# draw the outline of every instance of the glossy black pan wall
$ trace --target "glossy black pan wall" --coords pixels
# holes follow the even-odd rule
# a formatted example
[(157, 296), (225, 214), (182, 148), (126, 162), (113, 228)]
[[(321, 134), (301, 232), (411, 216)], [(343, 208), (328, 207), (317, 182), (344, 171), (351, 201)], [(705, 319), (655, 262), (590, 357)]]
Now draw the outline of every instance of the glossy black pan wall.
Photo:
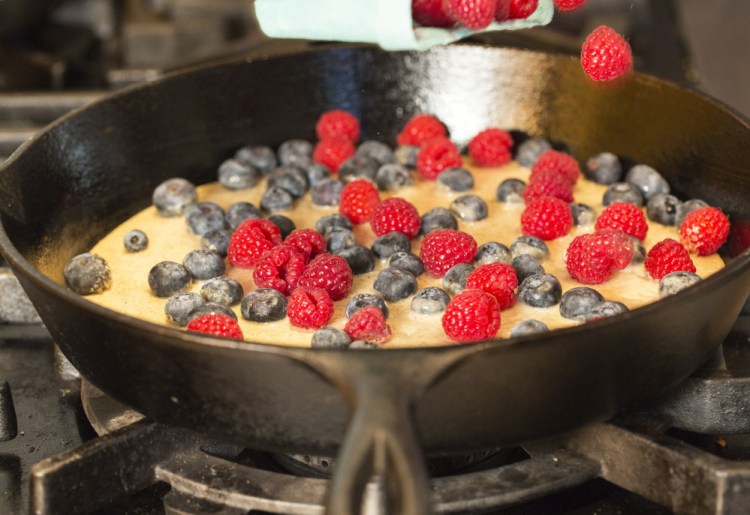
[[(424, 53), (390, 54), (364, 48), (325, 50), (275, 58), (231, 62), (175, 76), (113, 96), (61, 120), (19, 151), (0, 173), (0, 244), (53, 336), (77, 368), (101, 389), (157, 420), (185, 426), (254, 447), (329, 455), (341, 447), (335, 493), (359, 488), (379, 444), (385, 447), (387, 466), (412, 493), (425, 485), (416, 441), (429, 453), (447, 453), (517, 442), (570, 429), (588, 421), (608, 418), (625, 405), (655, 394), (683, 378), (703, 361), (729, 330), (750, 290), (750, 255), (746, 252), (721, 272), (688, 291), (620, 317), (511, 344), (493, 343), (443, 348), (365, 352), (323, 352), (221, 341), (140, 322), (98, 307), (60, 287), (63, 265), (129, 216), (148, 205), (153, 187), (168, 177), (183, 176), (198, 184), (214, 180), (216, 167), (238, 147), (249, 142), (276, 145), (290, 137), (314, 138), (314, 121), (323, 110), (343, 107), (361, 118), (364, 137), (392, 142), (405, 121), (416, 112), (433, 112), (445, 121), (455, 139), (465, 141), (486, 126), (516, 128), (565, 142), (579, 160), (605, 149), (657, 167), (668, 179), (679, 197), (699, 197), (724, 209), (734, 221), (750, 219), (750, 131), (746, 122), (711, 101), (649, 77), (637, 76), (621, 88), (599, 88), (586, 81), (575, 60), (527, 52), (456, 45)], [(415, 512), (422, 503), (417, 494), (403, 494), (401, 504)], [(339, 513), (346, 513), (352, 500), (338, 506), (330, 504)], [(346, 440), (344, 434), (351, 410), (354, 414)]]

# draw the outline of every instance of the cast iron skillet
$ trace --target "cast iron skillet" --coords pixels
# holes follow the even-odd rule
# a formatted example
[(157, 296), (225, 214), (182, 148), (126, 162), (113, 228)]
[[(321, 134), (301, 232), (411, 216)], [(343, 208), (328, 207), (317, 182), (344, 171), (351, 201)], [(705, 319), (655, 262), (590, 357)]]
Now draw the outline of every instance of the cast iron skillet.
[(623, 88), (600, 88), (588, 82), (573, 59), (528, 52), (455, 45), (422, 53), (388, 53), (366, 48), (323, 50), (273, 58), (239, 60), (180, 74), (112, 96), (60, 120), (18, 151), (0, 173), (2, 196), (0, 246), (54, 338), (73, 363), (93, 384), (157, 421), (182, 426), (252, 447), (275, 451), (331, 455), (338, 450), (337, 468), (329, 496), (330, 513), (356, 513), (364, 484), (373, 471), (386, 472), (394, 511), (417, 514), (429, 511), (422, 451), (434, 455), (473, 451), (564, 432), (591, 421), (607, 419), (629, 404), (656, 394), (684, 378), (706, 358), (728, 332), (749, 292), (750, 252), (744, 252), (719, 273), (669, 299), (614, 318), (531, 338), (453, 347), (381, 351), (319, 351), (224, 341), (148, 324), (99, 307), (60, 286), (64, 264), (149, 203), (153, 188), (168, 177), (183, 176), (198, 184), (214, 180), (217, 165), (248, 141), (276, 145), (290, 137), (314, 138), (314, 121), (323, 110), (344, 107), (361, 118), (364, 136), (392, 142), (407, 118), (418, 112), (433, 112), (445, 121), (456, 141), (465, 141), (486, 126), (516, 128), (564, 142), (579, 160), (605, 149), (654, 166), (666, 176), (681, 199), (699, 197), (724, 209), (735, 222), (750, 218), (750, 131), (746, 122), (712, 101), (653, 78), (637, 75)]

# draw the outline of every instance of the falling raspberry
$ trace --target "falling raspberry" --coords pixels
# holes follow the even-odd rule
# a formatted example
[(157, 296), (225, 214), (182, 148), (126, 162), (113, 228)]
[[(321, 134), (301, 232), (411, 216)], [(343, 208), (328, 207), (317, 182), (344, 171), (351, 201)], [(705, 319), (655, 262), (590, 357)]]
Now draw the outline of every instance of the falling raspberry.
[(510, 0), (508, 19), (525, 19), (535, 12), (538, 6), (538, 0)]
[(443, 0), (443, 6), (447, 15), (458, 23), (470, 29), (475, 30), (486, 28), (493, 20), (495, 16), (496, 6), (496, 0)]
[(603, 25), (596, 28), (584, 41), (581, 52), (581, 64), (586, 74), (595, 81), (609, 81), (622, 76), (632, 70), (633, 61), (631, 49), (629, 45), (622, 36), (609, 27)]
[(587, 0), (553, 0), (554, 5), (561, 11), (567, 11), (575, 9), (579, 7), (584, 4)]

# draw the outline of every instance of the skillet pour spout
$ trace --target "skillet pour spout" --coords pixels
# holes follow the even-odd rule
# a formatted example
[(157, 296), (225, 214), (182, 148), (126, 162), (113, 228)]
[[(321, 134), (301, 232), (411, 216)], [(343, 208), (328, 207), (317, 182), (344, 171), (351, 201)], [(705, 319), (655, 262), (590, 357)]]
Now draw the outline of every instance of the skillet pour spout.
[(700, 198), (723, 209), (738, 228), (750, 218), (750, 129), (748, 122), (711, 99), (638, 73), (619, 88), (602, 88), (586, 79), (574, 59), (526, 51), (459, 45), (417, 53), (388, 53), (364, 47), (325, 49), (273, 57), (257, 56), (190, 70), (120, 92), (60, 119), (23, 146), (0, 170), (0, 249), (13, 268), (54, 339), (78, 370), (98, 388), (156, 421), (187, 428), (226, 441), (268, 451), (320, 455), (339, 453), (329, 503), (331, 513), (346, 513), (357, 505), (369, 475), (386, 470), (394, 511), (429, 512), (429, 483), (422, 456), (461, 454), (525, 442), (603, 420), (678, 383), (703, 362), (727, 335), (750, 291), (750, 251), (740, 252), (722, 271), (669, 298), (616, 317), (535, 337), (470, 345), (374, 351), (326, 351), (226, 341), (146, 323), (100, 307), (68, 291), (62, 284), (62, 268), (71, 257), (88, 249), (120, 223), (148, 205), (155, 186), (170, 177), (184, 177), (198, 185), (215, 180), (217, 165), (248, 142), (276, 145), (289, 138), (314, 139), (314, 124), (321, 112), (337, 108), (349, 110), (361, 120), (363, 138), (395, 143), (395, 136), (412, 115), (429, 111), (443, 120), (459, 144), (486, 127), (514, 128), (564, 143), (579, 161), (604, 150), (656, 167), (667, 179), (678, 198)]

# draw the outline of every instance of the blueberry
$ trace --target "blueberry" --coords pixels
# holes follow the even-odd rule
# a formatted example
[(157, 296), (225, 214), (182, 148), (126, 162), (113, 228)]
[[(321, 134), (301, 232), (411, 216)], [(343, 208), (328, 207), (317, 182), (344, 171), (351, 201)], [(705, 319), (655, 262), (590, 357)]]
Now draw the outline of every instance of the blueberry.
[(414, 312), (422, 314), (435, 314), (444, 312), (450, 300), (449, 294), (444, 290), (438, 287), (427, 287), (417, 292), (412, 300), (410, 308)]
[(643, 196), (638, 188), (626, 182), (613, 183), (608, 187), (603, 196), (603, 205), (608, 206), (615, 202), (629, 202), (639, 207), (643, 206), (644, 201)]
[(260, 203), (261, 209), (270, 212), (289, 209), (293, 206), (294, 199), (293, 195), (283, 188), (274, 186), (270, 186), (264, 193)]
[(334, 252), (334, 254), (339, 256), (345, 259), (349, 265), (353, 274), (357, 275), (369, 272), (374, 269), (375, 259), (371, 250), (366, 247), (357, 245)]
[(236, 230), (246, 219), (253, 219), (262, 218), (263, 216), (262, 212), (254, 205), (248, 202), (241, 201), (233, 204), (228, 208), (226, 215), (227, 222), (232, 230)]
[(589, 206), (589, 205), (577, 202), (574, 202), (569, 205), (574, 224), (579, 227), (586, 227), (593, 226), (597, 218), (597, 214), (593, 207)]
[(466, 169), (458, 167), (454, 167), (443, 170), (437, 177), (438, 185), (453, 192), (462, 192), (470, 190), (474, 187), (474, 179), (471, 173)]
[(221, 257), (226, 257), (229, 243), (231, 236), (231, 231), (224, 229), (219, 229), (217, 230), (209, 231), (202, 236), (201, 241), (201, 245), (202, 249), (218, 253)]
[(149, 272), (148, 277), (148, 283), (153, 293), (159, 297), (168, 297), (184, 289), (190, 285), (192, 281), (192, 276), (186, 267), (178, 263), (167, 261), (163, 261), (153, 266)]
[(539, 156), (544, 152), (553, 148), (550, 142), (542, 138), (534, 137), (525, 140), (517, 147), (515, 159), (521, 166), (530, 168), (535, 164)]
[(544, 273), (528, 276), (521, 284), (518, 290), (518, 298), (526, 304), (535, 307), (550, 307), (560, 302), (562, 293), (562, 288), (558, 279), (552, 275)]
[(365, 155), (356, 155), (356, 154), (342, 163), (338, 171), (339, 179), (345, 183), (351, 182), (356, 179), (366, 179), (374, 182), (377, 172), (381, 165), (378, 161)]
[(227, 220), (224, 210), (218, 205), (212, 202), (199, 202), (187, 207), (185, 214), (187, 223), (192, 233), (200, 236), (213, 230), (223, 229), (227, 227)]
[(646, 201), (658, 194), (670, 194), (670, 186), (664, 177), (656, 169), (644, 164), (639, 164), (632, 167), (625, 176), (625, 181), (636, 187), (641, 193)]
[(462, 195), (454, 200), (451, 204), (451, 211), (457, 215), (461, 219), (465, 221), (478, 221), (487, 218), (488, 214), (488, 207), (485, 201), (480, 197), (476, 195)]
[(687, 215), (691, 212), (704, 207), (709, 207), (708, 203), (702, 200), (698, 199), (692, 199), (677, 205), (675, 220), (675, 226), (679, 228)]
[(667, 273), (659, 282), (659, 297), (662, 298), (672, 295), (700, 281), (701, 277), (694, 273), (682, 271)]
[(335, 349), (348, 348), (351, 343), (351, 339), (347, 333), (339, 329), (329, 327), (325, 327), (318, 330), (313, 334), (310, 347), (315, 348)]
[(677, 210), (680, 202), (675, 196), (668, 194), (660, 193), (651, 197), (646, 204), (646, 212), (648, 219), (660, 224), (670, 226), (674, 226)]
[(514, 325), (510, 332), (510, 337), (520, 337), (543, 333), (549, 331), (548, 326), (539, 320), (532, 319), (528, 319)]
[(396, 157), (392, 148), (388, 144), (373, 140), (367, 140), (360, 144), (357, 149), (357, 154), (371, 158), (377, 161), (381, 165), (396, 163)]
[(403, 299), (413, 294), (417, 288), (417, 282), (415, 276), (409, 272), (404, 270), (391, 268), (386, 268), (378, 274), (374, 283), (374, 289), (383, 295), (386, 300), (393, 301)]
[(324, 236), (327, 243), (327, 249), (330, 254), (340, 250), (356, 245), (356, 241), (352, 230), (337, 226), (333, 226), (327, 230)]
[(313, 163), (305, 167), (305, 172), (307, 177), (307, 181), (311, 188), (323, 181), (331, 178), (331, 171), (324, 165), (320, 163)]
[(422, 260), (416, 255), (410, 252), (398, 252), (390, 256), (389, 261), (389, 267), (402, 269), (407, 271), (418, 277), (424, 273), (424, 266)]
[(458, 225), (456, 217), (447, 209), (442, 207), (437, 207), (430, 210), (421, 217), (421, 227), (420, 234), (425, 235), (432, 231), (440, 229), (457, 229)]
[(600, 184), (609, 185), (616, 183), (621, 180), (623, 172), (622, 166), (620, 160), (616, 155), (609, 152), (604, 152), (595, 155), (589, 158), (586, 163), (583, 171), (585, 176), (592, 181)]
[(279, 162), (283, 165), (308, 166), (312, 161), (312, 155), (314, 148), (311, 142), (300, 139), (292, 139), (286, 141), (281, 144), (277, 152)]
[(311, 190), (312, 201), (315, 205), (324, 206), (334, 206), (339, 205), (341, 192), (344, 186), (342, 181), (335, 179), (326, 179), (313, 186)]
[(357, 340), (350, 343), (349, 349), (377, 350), (382, 347), (377, 343), (363, 340)]
[(250, 188), (255, 186), (260, 180), (262, 176), (260, 172), (245, 161), (241, 161), (236, 159), (228, 159), (219, 166), (218, 173), (218, 182), (225, 188), (231, 190), (237, 190)]
[(124, 240), (124, 245), (128, 252), (138, 252), (143, 250), (147, 248), (148, 244), (148, 237), (143, 231), (136, 229), (130, 231), (125, 235)]
[(252, 322), (257, 322), (264, 323), (282, 320), (286, 317), (287, 305), (287, 298), (282, 294), (276, 290), (267, 288), (259, 288), (250, 292), (242, 299), (240, 310), (243, 318)]
[(418, 146), (404, 145), (396, 148), (394, 154), (398, 163), (412, 169), (416, 168), (417, 164), (417, 157), (419, 153), (420, 147)]
[(286, 238), (290, 233), (296, 229), (296, 226), (293, 221), (289, 218), (285, 216), (277, 214), (272, 214), (266, 218), (279, 228), (281, 235), (282, 240)]
[(316, 231), (324, 235), (332, 227), (341, 227), (346, 229), (353, 230), (352, 222), (345, 216), (340, 214), (332, 214), (330, 215), (326, 215), (318, 219), (315, 226)]
[(182, 178), (173, 178), (165, 181), (155, 188), (152, 198), (153, 203), (160, 215), (167, 217), (182, 215), (186, 208), (197, 201), (197, 193), (193, 184)]
[(216, 277), (209, 280), (201, 287), (200, 294), (205, 301), (231, 306), (240, 302), (244, 294), (244, 290), (242, 286), (237, 280), (226, 277)]
[(362, 308), (370, 306), (377, 308), (382, 312), (385, 318), (388, 318), (389, 314), (389, 310), (383, 298), (378, 295), (366, 293), (362, 293), (354, 296), (350, 299), (346, 306), (345, 313), (346, 317), (349, 318)]
[(501, 202), (512, 204), (524, 204), (523, 193), (526, 187), (526, 183), (519, 179), (510, 178), (502, 181), (498, 186), (496, 193), (496, 199)]
[(230, 317), (235, 320), (237, 320), (237, 316), (230, 307), (216, 303), (205, 303), (192, 310), (188, 316), (188, 323), (199, 316), (207, 315), (222, 314)]
[(249, 145), (238, 149), (234, 156), (236, 160), (247, 163), (258, 171), (262, 175), (266, 175), (272, 170), (277, 167), (278, 162), (274, 152), (269, 146), (251, 146)]
[(473, 265), (466, 263), (460, 263), (452, 267), (447, 271), (442, 280), (443, 288), (452, 295), (456, 295), (465, 289), (466, 287), (468, 276), (474, 269)]
[(631, 259), (631, 263), (636, 264), (643, 263), (646, 257), (646, 250), (644, 245), (642, 241), (635, 237), (631, 237), (633, 244), (633, 254)]
[(605, 301), (605, 298), (597, 291), (589, 287), (575, 287), (563, 293), (559, 307), (560, 315), (565, 318), (583, 320), (588, 313), (595, 307)]
[(477, 252), (474, 259), (474, 263), (478, 266), (485, 264), (497, 262), (504, 263), (510, 263), (512, 259), (512, 255), (510, 249), (506, 246), (497, 242), (492, 241), (482, 244), (477, 248)]
[(202, 250), (195, 250), (190, 252), (184, 257), (183, 264), (190, 273), (194, 279), (203, 280), (210, 279), (222, 275), (225, 271), (225, 266), (224, 259), (217, 253), (200, 249)]
[(379, 259), (386, 259), (398, 252), (410, 252), (411, 246), (409, 238), (400, 232), (391, 232), (377, 238), (372, 245), (372, 251)]
[(593, 307), (584, 317), (585, 321), (593, 321), (627, 312), (630, 309), (624, 304), (617, 301), (605, 301)]
[(287, 165), (279, 167), (273, 170), (269, 176), (267, 186), (268, 188), (275, 187), (279, 187), (284, 189), (290, 193), (295, 199), (303, 196), (309, 188), (309, 182), (308, 177), (305, 171), (299, 167)]
[(389, 163), (381, 166), (376, 173), (375, 182), (378, 187), (381, 191), (395, 191), (407, 186), (411, 186), (413, 182), (411, 170), (403, 165), (395, 163)]
[(516, 272), (518, 282), (521, 283), (526, 277), (537, 274), (544, 274), (545, 270), (538, 260), (538, 259), (529, 254), (521, 254), (513, 258), (511, 265)]
[(513, 242), (511, 246), (511, 252), (514, 257), (524, 254), (528, 254), (540, 261), (541, 261), (548, 257), (550, 253), (549, 249), (544, 241), (537, 237), (528, 235), (522, 235)]
[(64, 278), (67, 286), (73, 291), (81, 295), (86, 295), (100, 293), (108, 289), (111, 285), (111, 273), (108, 263), (98, 255), (93, 253), (85, 253), (73, 257), (66, 265), (64, 269)]
[(180, 326), (187, 326), (189, 314), (198, 307), (204, 304), (204, 300), (199, 294), (192, 292), (182, 292), (172, 295), (167, 301), (164, 310), (169, 321), (174, 324)]

